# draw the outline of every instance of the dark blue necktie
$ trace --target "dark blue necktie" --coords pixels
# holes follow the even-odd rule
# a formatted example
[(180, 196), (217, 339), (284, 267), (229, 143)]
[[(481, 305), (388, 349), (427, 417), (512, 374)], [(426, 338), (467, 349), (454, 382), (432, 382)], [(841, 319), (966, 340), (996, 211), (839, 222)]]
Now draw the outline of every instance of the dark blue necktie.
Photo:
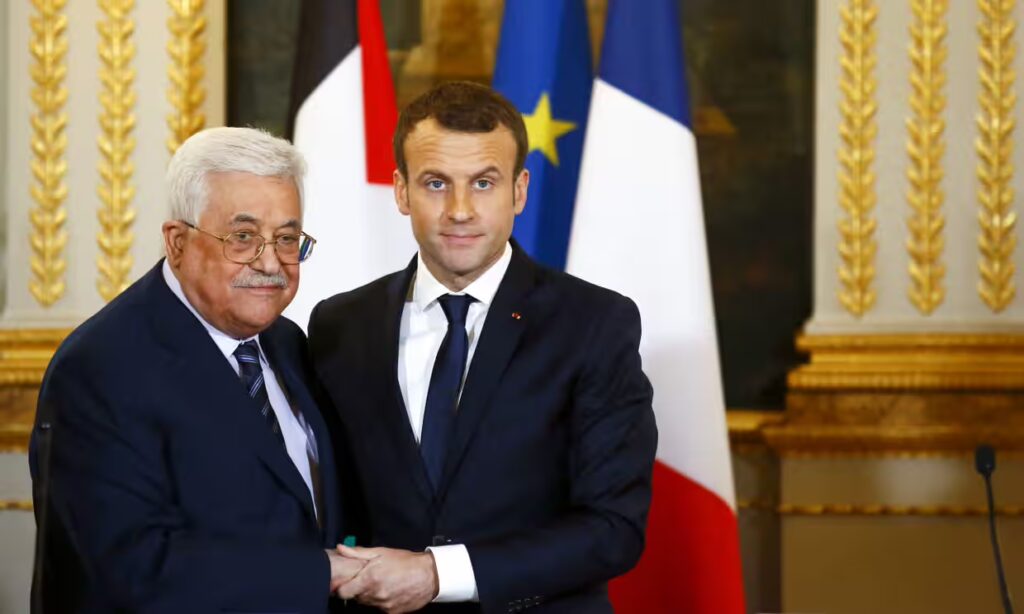
[(239, 376), (250, 398), (254, 400), (260, 414), (272, 432), (283, 445), (284, 441), (277, 418), (271, 407), (260, 362), (258, 344), (253, 340), (239, 344), (234, 353), (239, 365)]
[(439, 486), (449, 441), (454, 425), (460, 389), (468, 354), (468, 337), (465, 325), (469, 306), (475, 299), (467, 295), (448, 295), (441, 296), (438, 300), (448, 320), (448, 329), (437, 354), (430, 380), (426, 402), (420, 445), (420, 449), (431, 481), (435, 489)]

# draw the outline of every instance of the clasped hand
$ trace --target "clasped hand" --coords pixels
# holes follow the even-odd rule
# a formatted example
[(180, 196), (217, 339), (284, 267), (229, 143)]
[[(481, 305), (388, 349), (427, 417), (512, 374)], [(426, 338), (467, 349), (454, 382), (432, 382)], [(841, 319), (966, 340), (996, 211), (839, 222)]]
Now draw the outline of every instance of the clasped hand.
[(331, 592), (343, 599), (354, 599), (361, 603), (381, 609), (389, 613), (411, 612), (422, 608), (432, 601), (438, 592), (438, 578), (433, 556), (429, 551), (418, 553), (399, 549), (350, 547), (339, 545), (336, 550), (327, 550), (331, 568)]

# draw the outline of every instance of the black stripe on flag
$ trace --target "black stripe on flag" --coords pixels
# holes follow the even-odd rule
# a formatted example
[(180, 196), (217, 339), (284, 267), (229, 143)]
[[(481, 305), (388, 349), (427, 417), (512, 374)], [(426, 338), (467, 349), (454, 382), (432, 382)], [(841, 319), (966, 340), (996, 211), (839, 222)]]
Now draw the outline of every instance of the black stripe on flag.
[(290, 99), (288, 125), (288, 135), (291, 139), (294, 134), (295, 119), (299, 109), (309, 95), (346, 56), (354, 50), (358, 43), (357, 0), (304, 0), (302, 5)]

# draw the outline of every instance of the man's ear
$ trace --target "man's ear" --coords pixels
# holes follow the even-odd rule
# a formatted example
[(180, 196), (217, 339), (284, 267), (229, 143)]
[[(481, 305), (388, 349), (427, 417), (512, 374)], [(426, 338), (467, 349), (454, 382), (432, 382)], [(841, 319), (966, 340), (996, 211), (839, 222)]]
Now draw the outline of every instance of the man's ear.
[(167, 221), (162, 226), (162, 232), (166, 256), (168, 261), (172, 268), (176, 268), (180, 263), (183, 256), (184, 245), (187, 239), (187, 234), (189, 229), (184, 223), (177, 221)]
[(523, 169), (516, 178), (514, 185), (514, 211), (517, 216), (524, 210), (527, 200), (528, 188), (529, 184), (530, 174), (527, 169)]
[(408, 188), (407, 180), (397, 168), (393, 173), (393, 184), (395, 201), (401, 214), (408, 216), (410, 214)]

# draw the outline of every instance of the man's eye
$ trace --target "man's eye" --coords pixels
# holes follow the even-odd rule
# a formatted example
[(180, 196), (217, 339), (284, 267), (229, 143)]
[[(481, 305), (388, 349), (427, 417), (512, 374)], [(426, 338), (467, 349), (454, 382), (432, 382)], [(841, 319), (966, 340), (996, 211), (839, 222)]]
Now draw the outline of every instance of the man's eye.
[(276, 239), (278, 244), (286, 246), (291, 246), (298, 242), (299, 238), (298, 235), (282, 235)]
[(488, 179), (479, 179), (475, 181), (475, 187), (478, 189), (488, 189), (493, 186), (493, 182)]
[(436, 179), (428, 181), (426, 185), (427, 185), (428, 189), (436, 191), (443, 189), (445, 185), (444, 181)]
[(253, 240), (256, 234), (249, 232), (238, 232), (233, 235), (236, 240), (242, 242), (249, 242)]

